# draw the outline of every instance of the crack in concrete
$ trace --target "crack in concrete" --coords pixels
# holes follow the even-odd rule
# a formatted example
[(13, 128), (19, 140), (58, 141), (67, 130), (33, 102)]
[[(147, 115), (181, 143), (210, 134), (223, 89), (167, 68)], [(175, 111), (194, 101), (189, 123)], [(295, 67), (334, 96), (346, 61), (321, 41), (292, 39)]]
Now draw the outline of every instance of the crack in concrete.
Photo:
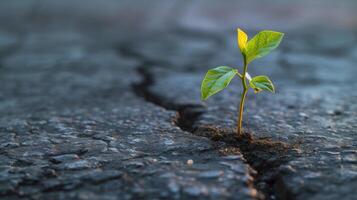
[[(290, 148), (284, 143), (261, 139), (255, 139), (248, 133), (242, 138), (237, 138), (232, 134), (227, 135), (226, 130), (220, 130), (212, 129), (205, 127), (201, 129), (194, 126), (200, 116), (205, 112), (205, 108), (201, 105), (188, 104), (186, 105), (178, 105), (168, 101), (159, 95), (152, 92), (148, 89), (155, 83), (154, 75), (150, 71), (151, 69), (159, 67), (160, 63), (150, 60), (139, 54), (131, 51), (125, 47), (121, 46), (118, 51), (120, 55), (141, 60), (142, 62), (136, 69), (138, 74), (142, 77), (141, 82), (132, 84), (132, 88), (135, 94), (149, 102), (168, 110), (175, 111), (177, 115), (173, 122), (182, 130), (195, 135), (207, 137), (213, 141), (222, 142), (229, 147), (234, 147), (240, 150), (247, 162), (247, 164), (253, 168), (250, 176), (254, 177), (251, 189), (259, 192), (255, 196), (256, 199), (294, 199), (294, 197), (284, 184), (278, 171), (278, 168), (290, 159), (277, 151), (283, 151)], [(216, 135), (202, 134), (202, 132), (210, 132), (212, 131), (216, 132), (218, 131), (220, 136), (217, 139)], [(270, 160), (273, 154), (276, 159)]]

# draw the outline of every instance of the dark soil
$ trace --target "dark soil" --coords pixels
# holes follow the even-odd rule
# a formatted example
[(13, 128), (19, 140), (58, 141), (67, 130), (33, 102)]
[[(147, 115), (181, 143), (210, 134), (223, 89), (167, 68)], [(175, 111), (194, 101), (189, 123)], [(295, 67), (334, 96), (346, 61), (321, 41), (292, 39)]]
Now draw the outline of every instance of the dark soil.
[[(278, 168), (292, 159), (293, 156), (299, 156), (296, 152), (298, 145), (296, 144), (290, 144), (279, 141), (275, 141), (271, 139), (255, 138), (253, 132), (244, 131), (242, 136), (237, 136), (236, 131), (228, 130), (224, 130), (213, 127), (206, 126), (194, 131), (194, 134), (206, 137), (218, 142), (223, 142), (228, 145), (228, 146), (220, 152), (224, 155), (236, 155), (242, 153), (247, 162), (257, 173), (253, 173), (254, 179), (254, 184), (261, 194), (258, 198), (265, 199), (275, 199), (277, 196), (275, 189), (277, 188), (278, 181), (279, 179)], [(285, 194), (283, 199), (293, 199), (294, 197), (289, 194)], [(285, 193), (289, 193), (287, 189), (284, 189)]]

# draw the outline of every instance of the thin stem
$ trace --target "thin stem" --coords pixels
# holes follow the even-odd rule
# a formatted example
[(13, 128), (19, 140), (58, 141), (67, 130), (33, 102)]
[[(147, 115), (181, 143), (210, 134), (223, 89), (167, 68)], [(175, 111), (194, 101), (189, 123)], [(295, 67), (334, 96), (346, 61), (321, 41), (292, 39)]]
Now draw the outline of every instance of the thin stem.
[(242, 122), (243, 118), (244, 104), (246, 96), (248, 91), (248, 87), (246, 81), (246, 76), (248, 64), (247, 64), (245, 56), (244, 57), (244, 67), (243, 74), (241, 78), (242, 82), (243, 91), (240, 102), (239, 112), (237, 126), (237, 132), (238, 136), (242, 136)]
[(239, 112), (238, 125), (237, 129), (237, 133), (240, 137), (242, 134), (242, 122), (243, 116), (244, 104), (247, 92), (247, 90), (245, 89), (243, 89), (243, 93), (241, 97)]

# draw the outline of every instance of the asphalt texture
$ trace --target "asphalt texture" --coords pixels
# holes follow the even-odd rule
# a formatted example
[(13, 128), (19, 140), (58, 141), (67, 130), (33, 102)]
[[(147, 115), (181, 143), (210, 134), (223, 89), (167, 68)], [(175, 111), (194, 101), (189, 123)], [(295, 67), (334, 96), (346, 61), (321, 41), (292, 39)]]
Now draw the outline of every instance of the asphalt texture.
[[(263, 6), (256, 1), (229, 1), (222, 3), (211, 1), (184, 2), (180, 1), (60, 1), (15, 1), (0, 1), (0, 199), (241, 199), (333, 199), (350, 200), (357, 199), (357, 82), (357, 28), (355, 11), (357, 4), (353, 1), (305, 1), (299, 2), (279, 1)], [(276, 85), (277, 94), (249, 92), (243, 122), (244, 136), (236, 137), (237, 108), (241, 91), (240, 80), (234, 80), (229, 88), (204, 102), (200, 100), (200, 84), (207, 69), (222, 65), (241, 68), (242, 59), (237, 47), (234, 27), (241, 26), (252, 36), (265, 26), (287, 34), (277, 50), (249, 66), (250, 75), (268, 75)]]

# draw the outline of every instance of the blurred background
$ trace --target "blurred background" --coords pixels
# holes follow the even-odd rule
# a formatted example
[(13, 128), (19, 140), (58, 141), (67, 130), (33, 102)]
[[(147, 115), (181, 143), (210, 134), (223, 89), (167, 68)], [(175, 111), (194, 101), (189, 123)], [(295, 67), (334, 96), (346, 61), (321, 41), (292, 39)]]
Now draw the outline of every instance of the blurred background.
[(50, 0), (5, 0), (0, 2), (1, 10), (0, 16), (2, 29), (12, 29), (21, 31), (27, 28), (34, 28), (63, 29), (75, 26), (78, 30), (93, 29), (94, 23), (96, 31), (106, 32), (111, 31), (117, 31), (116, 37), (124, 37), (126, 33), (134, 33), (138, 34), (143, 31), (149, 31), (166, 30), (172, 28), (182, 27), (216, 32), (221, 31), (232, 30), (239, 26), (248, 29), (278, 29), (283, 31), (313, 27), (332, 27), (338, 29), (355, 29), (357, 25), (357, 19), (356, 15), (357, 4), (355, 0), (271, 0), (228, 0), (224, 1), (204, 0), (181, 1), (177, 0), (166, 1), (162, 0), (143, 1), (137, 0), (64, 0), (60, 1)]

